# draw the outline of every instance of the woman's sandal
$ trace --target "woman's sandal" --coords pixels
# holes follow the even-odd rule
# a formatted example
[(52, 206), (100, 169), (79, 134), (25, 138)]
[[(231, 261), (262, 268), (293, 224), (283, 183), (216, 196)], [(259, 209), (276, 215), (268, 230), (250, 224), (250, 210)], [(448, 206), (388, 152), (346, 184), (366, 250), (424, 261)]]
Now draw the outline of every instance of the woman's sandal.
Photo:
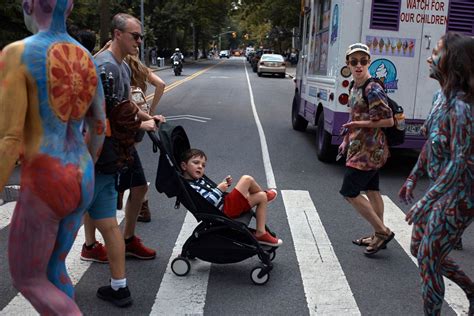
[(374, 237), (370, 245), (368, 246), (364, 252), (365, 255), (370, 256), (376, 253), (381, 249), (385, 249), (387, 244), (394, 238), (395, 234), (391, 231), (389, 229), (389, 233), (386, 233), (376, 232)]

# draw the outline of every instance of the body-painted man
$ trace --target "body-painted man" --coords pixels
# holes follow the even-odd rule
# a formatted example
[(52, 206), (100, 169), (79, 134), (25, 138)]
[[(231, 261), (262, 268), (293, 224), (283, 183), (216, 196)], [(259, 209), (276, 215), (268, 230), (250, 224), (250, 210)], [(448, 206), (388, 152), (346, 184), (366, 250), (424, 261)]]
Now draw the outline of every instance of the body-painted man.
[[(100, 153), (105, 132), (105, 108), (101, 83), (92, 57), (80, 44), (67, 34), (65, 21), (73, 6), (72, 0), (23, 0), (23, 8), (26, 26), (35, 35), (8, 45), (0, 55), (0, 188), (4, 187), (21, 152), (22, 169), (20, 194), (11, 223), (8, 249), (10, 270), (14, 285), (32, 304), (39, 313), (51, 315), (77, 315), (81, 313), (74, 301), (74, 289), (65, 267), (65, 259), (74, 241), (85, 210), (91, 200), (94, 189), (94, 163)], [(85, 138), (83, 133), (84, 129), (88, 131)]]
[(443, 276), (452, 280), (464, 290), (470, 303), (468, 315), (474, 316), (474, 283), (448, 255), (464, 232), (474, 219), (474, 146), (473, 142), (474, 126), (474, 84), (472, 83), (474, 58), (474, 40), (468, 37), (452, 33), (448, 33), (441, 38), (428, 61), (430, 69), (430, 76), (440, 82), (441, 90), (436, 93), (431, 111), (424, 125), (428, 139), (421, 152), (418, 161), (399, 193), (400, 198), (407, 203), (411, 202), (417, 179), (426, 174), (430, 180), (430, 186), (425, 194), (411, 209), (407, 214), (407, 221), (413, 225), (411, 252), (418, 260), (422, 282), (422, 294), (424, 302), (424, 311), (426, 315), (440, 315), (444, 294)]

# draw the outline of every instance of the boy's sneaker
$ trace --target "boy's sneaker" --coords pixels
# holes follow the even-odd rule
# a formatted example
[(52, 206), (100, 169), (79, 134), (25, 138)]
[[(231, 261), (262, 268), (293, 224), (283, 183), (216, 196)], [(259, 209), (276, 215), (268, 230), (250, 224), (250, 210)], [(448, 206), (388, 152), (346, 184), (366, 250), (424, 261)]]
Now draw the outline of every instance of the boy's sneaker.
[(266, 232), (266, 233), (260, 236), (255, 235), (255, 237), (259, 243), (264, 245), (276, 247), (280, 246), (283, 242), (282, 240), (272, 236), (270, 233)]
[(272, 188), (273, 189), (269, 189), (265, 190), (266, 196), (267, 194), (267, 199), (268, 203), (269, 203), (276, 199), (276, 198), (278, 194), (277, 190)]
[(86, 248), (85, 242), (82, 247), (80, 259), (86, 261), (91, 261), (101, 263), (108, 263), (108, 259), (106, 247), (101, 244), (100, 242), (96, 241), (90, 250)]
[(127, 286), (123, 288), (119, 288), (116, 292), (109, 284), (108, 286), (104, 286), (99, 288), (97, 292), (97, 297), (106, 301), (108, 301), (119, 307), (125, 307), (131, 305), (133, 302), (130, 292)]
[(156, 251), (152, 249), (145, 246), (144, 245), (139, 237), (135, 236), (131, 237), (133, 238), (128, 244), (126, 241), (126, 255), (136, 257), (136, 258), (145, 260), (154, 259), (156, 256)]

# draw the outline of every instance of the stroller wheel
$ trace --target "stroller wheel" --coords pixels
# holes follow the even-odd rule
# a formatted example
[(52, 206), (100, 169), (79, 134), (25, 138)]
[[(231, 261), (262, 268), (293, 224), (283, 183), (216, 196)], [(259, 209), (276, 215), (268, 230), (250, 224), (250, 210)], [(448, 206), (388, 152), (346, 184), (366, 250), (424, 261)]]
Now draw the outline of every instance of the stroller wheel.
[(259, 274), (262, 272), (263, 268), (261, 267), (254, 267), (256, 268), (252, 269), (250, 276), (253, 283), (257, 285), (263, 285), (267, 283), (270, 277), (269, 273), (267, 272), (261, 276), (259, 278)]
[(191, 266), (189, 260), (183, 257), (178, 257), (173, 260), (171, 264), (171, 268), (174, 274), (178, 276), (184, 276), (188, 274), (190, 270)]

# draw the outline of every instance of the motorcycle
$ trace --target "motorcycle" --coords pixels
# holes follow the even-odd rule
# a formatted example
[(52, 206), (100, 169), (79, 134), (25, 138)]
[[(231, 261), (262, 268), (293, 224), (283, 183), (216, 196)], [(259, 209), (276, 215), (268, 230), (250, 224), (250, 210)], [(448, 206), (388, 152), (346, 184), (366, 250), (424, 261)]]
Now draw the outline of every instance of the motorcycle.
[(181, 75), (182, 69), (182, 62), (178, 55), (173, 58), (173, 62), (172, 65), (175, 76), (177, 76)]

